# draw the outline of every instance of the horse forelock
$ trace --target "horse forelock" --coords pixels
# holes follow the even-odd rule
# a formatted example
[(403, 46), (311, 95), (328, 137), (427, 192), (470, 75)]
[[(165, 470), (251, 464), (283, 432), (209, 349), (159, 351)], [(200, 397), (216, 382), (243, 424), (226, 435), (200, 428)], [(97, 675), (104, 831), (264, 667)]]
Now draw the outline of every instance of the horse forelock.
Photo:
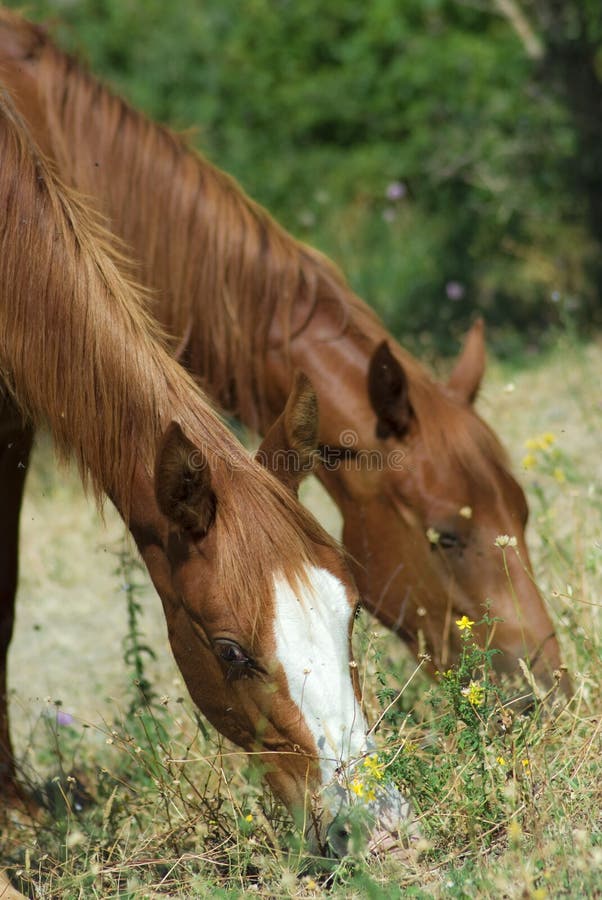
[[(259, 626), (259, 616), (274, 615), (274, 607), (267, 604), (265, 598), (270, 596), (274, 599), (274, 579), (284, 581), (301, 596), (307, 587), (310, 568), (323, 566), (322, 552), (335, 551), (339, 557), (344, 553), (335, 540), (329, 536), (286, 487), (255, 463), (252, 471), (232, 470), (228, 463), (217, 476), (214, 487), (218, 500), (216, 520), (216, 540), (219, 551), (216, 575), (217, 597), (233, 617), (250, 624), (254, 630)], [(252, 543), (253, 553), (248, 552)]]
[(505, 450), (495, 434), (472, 407), (452, 397), (444, 386), (430, 378), (421, 365), (404, 351), (404, 366), (409, 379), (409, 398), (417, 422), (419, 438), (430, 461), (449, 479), (456, 473), (473, 489), (485, 496), (496, 495), (500, 489), (498, 473), (510, 471), (510, 462)]
[(387, 334), (373, 311), (360, 298), (349, 292), (343, 301), (347, 312), (348, 331), (352, 339), (362, 347), (368, 359), (383, 339), (387, 339), (393, 354), (401, 364), (408, 382), (408, 395), (415, 422), (417, 441), (423, 445), (422, 453), (440, 470), (449, 474), (455, 471), (484, 493), (497, 490), (492, 480), (493, 473), (499, 470), (509, 471), (510, 465), (508, 455), (495, 434), (470, 404), (463, 402), (452, 395), (441, 382), (434, 379), (422, 363)]

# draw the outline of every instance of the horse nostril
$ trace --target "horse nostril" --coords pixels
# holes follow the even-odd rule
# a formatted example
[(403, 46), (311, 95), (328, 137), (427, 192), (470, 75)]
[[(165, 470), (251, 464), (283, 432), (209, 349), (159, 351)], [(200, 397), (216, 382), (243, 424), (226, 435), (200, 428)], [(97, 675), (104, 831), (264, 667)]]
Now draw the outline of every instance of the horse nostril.
[(336, 825), (329, 829), (328, 838), (328, 842), (331, 852), (338, 857), (342, 857), (348, 855), (351, 836), (351, 829), (346, 825)]

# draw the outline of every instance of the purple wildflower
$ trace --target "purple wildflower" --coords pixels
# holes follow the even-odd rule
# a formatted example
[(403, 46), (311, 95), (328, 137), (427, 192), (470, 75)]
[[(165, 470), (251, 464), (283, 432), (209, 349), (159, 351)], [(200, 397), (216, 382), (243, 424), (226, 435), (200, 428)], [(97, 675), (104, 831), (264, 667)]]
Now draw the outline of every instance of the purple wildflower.
[(463, 284), (457, 281), (448, 281), (445, 287), (446, 294), (449, 300), (454, 301), (460, 301), (465, 295), (465, 288)]
[(405, 196), (407, 191), (406, 186), (402, 181), (394, 181), (387, 186), (385, 194), (387, 199), (394, 202), (403, 199)]
[(59, 726), (68, 726), (73, 724), (74, 720), (73, 716), (69, 713), (61, 709), (57, 709), (56, 716), (56, 724)]

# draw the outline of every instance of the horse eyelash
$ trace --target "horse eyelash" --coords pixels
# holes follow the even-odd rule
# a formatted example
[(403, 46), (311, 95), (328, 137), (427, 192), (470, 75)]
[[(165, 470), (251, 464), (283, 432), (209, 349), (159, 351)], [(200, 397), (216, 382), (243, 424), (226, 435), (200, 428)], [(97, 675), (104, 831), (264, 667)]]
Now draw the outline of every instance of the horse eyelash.
[(240, 679), (249, 678), (256, 674), (252, 666), (248, 664), (232, 664), (228, 666), (225, 677), (226, 681), (235, 681)]
[(438, 546), (445, 550), (448, 549), (460, 549), (465, 547), (465, 541), (457, 535), (451, 532), (441, 532), (437, 543), (432, 545), (433, 547)]

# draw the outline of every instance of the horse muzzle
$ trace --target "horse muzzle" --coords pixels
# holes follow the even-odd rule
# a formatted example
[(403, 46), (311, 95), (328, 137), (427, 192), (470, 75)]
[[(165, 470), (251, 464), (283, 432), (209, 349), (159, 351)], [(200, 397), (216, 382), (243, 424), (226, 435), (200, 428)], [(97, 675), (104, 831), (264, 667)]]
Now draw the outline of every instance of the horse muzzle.
[(366, 852), (376, 855), (406, 853), (419, 838), (419, 830), (410, 804), (391, 783), (375, 786), (370, 793), (370, 800), (355, 796), (341, 784), (331, 783), (320, 792), (320, 812), (315, 815), (305, 833), (311, 851), (323, 855), (340, 858), (352, 854)]

